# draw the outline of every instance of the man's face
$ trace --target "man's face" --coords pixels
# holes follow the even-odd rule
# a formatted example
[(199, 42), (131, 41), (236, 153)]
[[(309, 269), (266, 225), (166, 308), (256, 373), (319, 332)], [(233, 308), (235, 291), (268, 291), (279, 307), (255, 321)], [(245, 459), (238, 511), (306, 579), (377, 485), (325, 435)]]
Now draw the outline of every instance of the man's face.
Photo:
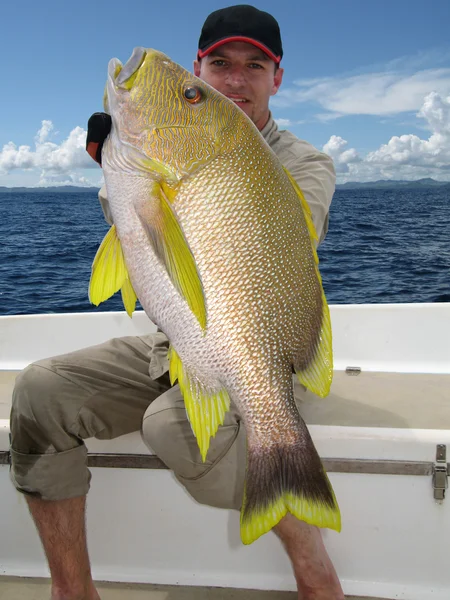
[(281, 84), (284, 69), (275, 69), (275, 63), (263, 52), (251, 44), (244, 42), (230, 42), (219, 47), (201, 60), (194, 62), (194, 74), (223, 94), (234, 101), (250, 118), (260, 130), (265, 126), (269, 117), (269, 98), (276, 93)]

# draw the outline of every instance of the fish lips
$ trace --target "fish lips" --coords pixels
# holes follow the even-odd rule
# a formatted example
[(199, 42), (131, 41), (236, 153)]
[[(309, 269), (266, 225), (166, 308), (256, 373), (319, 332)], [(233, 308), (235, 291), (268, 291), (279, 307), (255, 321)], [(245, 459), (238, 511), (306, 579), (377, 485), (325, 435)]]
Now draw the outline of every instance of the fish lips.
[(103, 104), (105, 112), (111, 115), (111, 108), (115, 105), (122, 93), (130, 90), (132, 86), (133, 77), (142, 66), (149, 51), (142, 47), (136, 47), (128, 61), (123, 66), (119, 59), (115, 58), (111, 59), (108, 64), (108, 75)]
[(127, 89), (126, 83), (137, 71), (142, 66), (148, 51), (142, 47), (135, 47), (130, 58), (122, 68), (116, 77), (115, 75), (116, 69), (121, 63), (116, 59), (110, 62), (108, 70), (109, 75), (118, 87)]

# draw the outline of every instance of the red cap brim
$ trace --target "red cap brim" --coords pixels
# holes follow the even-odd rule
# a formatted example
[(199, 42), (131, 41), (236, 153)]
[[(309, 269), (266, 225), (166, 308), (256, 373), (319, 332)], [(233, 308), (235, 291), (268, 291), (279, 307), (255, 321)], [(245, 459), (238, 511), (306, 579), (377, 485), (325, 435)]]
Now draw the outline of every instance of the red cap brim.
[(202, 58), (208, 55), (214, 50), (219, 47), (227, 43), (232, 42), (244, 42), (249, 43), (255, 46), (261, 50), (272, 60), (276, 63), (279, 64), (281, 60), (281, 57), (277, 56), (268, 48), (263, 44), (251, 38), (240, 36), (231, 36), (223, 39), (216, 42), (205, 50), (204, 51), (198, 50), (198, 58)]

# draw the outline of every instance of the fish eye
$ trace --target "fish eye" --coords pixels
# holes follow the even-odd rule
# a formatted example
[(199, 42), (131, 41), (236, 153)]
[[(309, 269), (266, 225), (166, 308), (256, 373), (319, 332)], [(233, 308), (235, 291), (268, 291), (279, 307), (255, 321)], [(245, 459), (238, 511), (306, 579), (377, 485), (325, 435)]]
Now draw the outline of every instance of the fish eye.
[(198, 103), (202, 99), (203, 95), (200, 89), (196, 87), (191, 86), (186, 88), (185, 87), (183, 94), (185, 98), (189, 103), (194, 104)]

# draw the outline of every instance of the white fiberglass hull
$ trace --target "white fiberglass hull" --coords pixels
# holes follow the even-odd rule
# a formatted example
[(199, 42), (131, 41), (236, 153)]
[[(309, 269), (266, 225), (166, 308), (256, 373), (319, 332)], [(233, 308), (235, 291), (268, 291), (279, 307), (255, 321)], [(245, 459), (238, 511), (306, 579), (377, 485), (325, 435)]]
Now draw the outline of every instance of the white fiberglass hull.
[[(450, 304), (426, 305), (384, 305), (330, 306), (333, 326), (336, 381), (329, 400), (313, 399), (305, 408), (305, 418), (317, 448), (326, 463), (341, 508), (343, 525), (341, 534), (326, 530), (323, 537), (347, 594), (411, 600), (450, 599), (450, 570), (448, 564), (450, 521), (450, 497), (439, 502), (434, 498), (433, 475), (437, 446), (446, 446), (450, 455)], [(117, 468), (92, 468), (92, 487), (88, 497), (88, 537), (94, 577), (99, 580), (286, 590), (296, 589), (289, 562), (273, 532), (246, 548), (239, 540), (239, 514), (197, 505), (166, 469)], [(122, 313), (0, 317), (0, 451), (5, 456), (9, 446), (8, 406), (14, 373), (36, 359), (69, 351), (122, 335), (139, 335), (155, 329), (142, 312), (131, 319)], [(0, 467), (0, 574), (27, 576), (48, 576), (44, 555), (23, 498), (10, 485), (8, 464)], [(133, 456), (150, 454), (137, 432), (111, 441), (87, 440), (89, 452)], [(361, 374), (353, 377), (345, 374), (346, 367), (361, 367)]]

